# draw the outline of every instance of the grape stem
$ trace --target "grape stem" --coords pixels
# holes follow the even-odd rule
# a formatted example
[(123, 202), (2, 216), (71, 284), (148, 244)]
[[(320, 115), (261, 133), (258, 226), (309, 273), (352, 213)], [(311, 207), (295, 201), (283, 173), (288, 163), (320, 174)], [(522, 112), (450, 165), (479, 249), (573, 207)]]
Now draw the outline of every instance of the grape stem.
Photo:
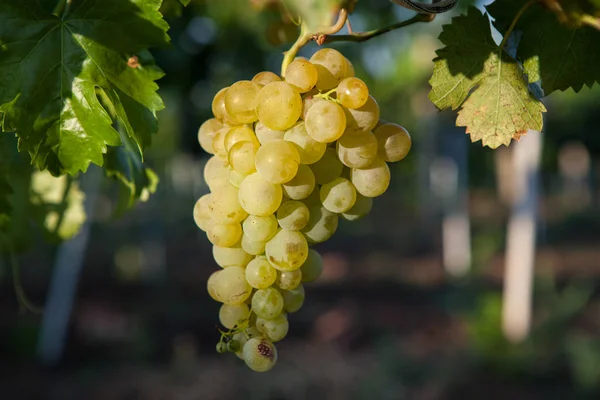
[(324, 38), (330, 35), (332, 35), (340, 31), (346, 23), (348, 17), (348, 13), (346, 9), (341, 9), (338, 15), (338, 19), (333, 25), (321, 32), (316, 33), (308, 31), (306, 24), (302, 21), (300, 35), (296, 41), (288, 51), (284, 53), (281, 70), (281, 76), (285, 77), (286, 70), (289, 65), (297, 55), (298, 51), (312, 40), (316, 40), (320, 45), (319, 38)]
[(435, 16), (434, 14), (424, 14), (420, 13), (411, 18), (410, 19), (393, 24), (386, 27), (364, 32), (355, 32), (344, 35), (332, 35), (323, 37), (321, 42), (318, 44), (337, 42), (345, 41), (348, 42), (362, 42), (376, 37), (391, 31), (417, 23), (424, 22), (430, 22), (434, 20)]
[(502, 40), (499, 46), (500, 49), (503, 49), (515, 27), (517, 23), (524, 13), (535, 1), (536, 0), (530, 0), (522, 6), (515, 16), (505, 34), (504, 35)]

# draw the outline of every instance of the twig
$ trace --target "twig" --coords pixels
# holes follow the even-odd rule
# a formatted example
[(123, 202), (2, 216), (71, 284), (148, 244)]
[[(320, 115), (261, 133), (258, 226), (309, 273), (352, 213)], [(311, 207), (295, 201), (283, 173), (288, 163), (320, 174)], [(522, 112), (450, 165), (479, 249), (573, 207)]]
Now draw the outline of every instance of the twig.
[(524, 13), (535, 1), (536, 0), (530, 0), (522, 6), (515, 16), (504, 36), (499, 46), (500, 49), (503, 49), (517, 23)]
[(396, 23), (383, 28), (373, 30), (364, 32), (357, 32), (344, 35), (333, 35), (324, 37), (323, 43), (328, 43), (345, 41), (350, 42), (362, 42), (381, 35), (388, 32), (414, 24), (422, 22), (430, 22), (434, 20), (435, 16), (434, 14), (418, 14), (407, 20)]

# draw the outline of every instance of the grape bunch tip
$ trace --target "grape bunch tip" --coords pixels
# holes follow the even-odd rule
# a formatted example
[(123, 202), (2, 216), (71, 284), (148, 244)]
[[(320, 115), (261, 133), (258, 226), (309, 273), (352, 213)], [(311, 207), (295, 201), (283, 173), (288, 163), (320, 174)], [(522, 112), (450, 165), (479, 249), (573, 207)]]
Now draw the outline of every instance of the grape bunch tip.
[(219, 319), (224, 329), (215, 350), (221, 353), (230, 352), (243, 359), (250, 369), (260, 372), (268, 371), (275, 365), (278, 355), (274, 344), (286, 336), (289, 329), (288, 314), (298, 311), (303, 305), (305, 294), (303, 284), (317, 280), (323, 271), (323, 261), (319, 253), (310, 246), (327, 240), (336, 232), (340, 216), (351, 222), (370, 213), (374, 198), (383, 194), (390, 184), (390, 170), (387, 163), (403, 160), (411, 148), (410, 134), (400, 125), (381, 121), (378, 105), (363, 81), (355, 76), (352, 63), (336, 50), (324, 47), (308, 59), (299, 57), (290, 63), (283, 78), (271, 72), (260, 72), (250, 80), (243, 80), (219, 91), (212, 101), (213, 117), (202, 124), (198, 132), (199, 145), (211, 156), (204, 167), (204, 179), (211, 192), (197, 199), (193, 211), (194, 220), (213, 245), (213, 257), (221, 269), (212, 273), (207, 282), (208, 294), (221, 304)]

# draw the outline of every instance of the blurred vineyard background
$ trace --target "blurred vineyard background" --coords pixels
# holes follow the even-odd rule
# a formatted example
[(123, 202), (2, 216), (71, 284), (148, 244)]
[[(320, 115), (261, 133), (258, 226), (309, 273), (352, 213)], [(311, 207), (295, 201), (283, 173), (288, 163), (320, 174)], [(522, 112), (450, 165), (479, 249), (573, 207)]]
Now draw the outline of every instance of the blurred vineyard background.
[[(463, 129), (454, 128), (454, 113), (438, 113), (426, 97), (441, 25), (473, 2), (461, 0), (458, 8), (428, 24), (415, 25), (363, 43), (334, 44), (351, 60), (380, 105), (382, 118), (404, 125), (413, 136), (413, 150), (405, 160), (393, 166), (391, 188), (375, 205), (370, 217), (353, 223), (343, 223), (330, 241), (318, 246), (326, 261), (322, 279), (307, 286), (306, 305), (290, 319), (290, 334), (279, 346), (279, 362), (272, 372), (256, 375), (234, 356), (216, 354), (218, 307), (207, 295), (204, 282), (215, 268), (210, 244), (191, 218), (194, 201), (208, 191), (201, 174), (207, 158), (196, 141), (197, 128), (210, 114), (211, 97), (221, 88), (263, 70), (279, 71), (286, 29), (274, 13), (255, 13), (247, 0), (194, 1), (184, 10), (173, 0), (163, 5), (171, 26), (172, 48), (152, 51), (167, 75), (159, 83), (167, 108), (160, 113), (160, 129), (146, 158), (162, 180), (156, 194), (120, 219), (114, 217), (115, 189), (100, 179), (100, 170), (93, 170), (81, 180), (88, 193), (89, 222), (73, 242), (57, 247), (40, 243), (19, 258), (24, 290), (34, 303), (47, 306), (44, 316), (19, 311), (10, 269), (5, 263), (0, 270), (0, 399), (227, 400), (374, 399), (600, 399), (600, 87), (553, 94), (548, 100), (545, 127), (540, 146), (532, 131), (520, 142), (495, 152), (470, 142)], [(534, 252), (533, 299), (530, 328), (502, 326), (502, 313), (511, 291), (503, 293), (509, 220), (522, 216), (533, 218), (537, 244)], [(412, 13), (385, 0), (360, 0), (351, 20), (355, 31), (371, 29), (411, 17)], [(516, 252), (516, 281), (527, 280), (527, 271), (517, 272), (529, 256)], [(528, 320), (526, 303), (518, 305), (515, 313)], [(312, 44), (300, 52), (309, 57), (318, 47)]]

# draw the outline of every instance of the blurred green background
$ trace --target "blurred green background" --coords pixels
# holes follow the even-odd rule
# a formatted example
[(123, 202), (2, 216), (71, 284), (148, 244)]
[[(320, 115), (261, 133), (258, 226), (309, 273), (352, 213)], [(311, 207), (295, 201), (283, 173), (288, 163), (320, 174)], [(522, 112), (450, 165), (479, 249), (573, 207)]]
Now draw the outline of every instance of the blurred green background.
[[(160, 131), (147, 154), (147, 162), (162, 179), (156, 194), (123, 217), (115, 220), (115, 187), (95, 178), (93, 170), (81, 185), (98, 192), (88, 226), (77, 250), (40, 243), (19, 258), (23, 288), (35, 304), (47, 304), (50, 284), (61, 285), (61, 279), (76, 279), (73, 306), (57, 310), (68, 326), (64, 337), (51, 328), (61, 321), (19, 310), (8, 265), (2, 265), (0, 280), (0, 399), (149, 399), (247, 399), (284, 400), (317, 399), (600, 399), (600, 112), (600, 87), (554, 94), (548, 98), (535, 213), (537, 219), (532, 327), (529, 337), (518, 345), (507, 342), (501, 328), (502, 292), (507, 222), (511, 209), (504, 193), (515, 177), (501, 167), (508, 150), (493, 151), (470, 142), (463, 129), (454, 128), (455, 113), (438, 113), (426, 97), (441, 25), (474, 2), (461, 1), (458, 8), (428, 24), (415, 25), (363, 43), (336, 43), (379, 102), (382, 118), (404, 125), (413, 137), (413, 149), (406, 159), (392, 166), (392, 184), (367, 218), (353, 223), (343, 222), (332, 239), (317, 247), (324, 257), (325, 271), (320, 281), (308, 285), (304, 307), (290, 318), (290, 335), (279, 344), (279, 360), (274, 370), (264, 374), (253, 373), (235, 356), (215, 353), (219, 305), (206, 294), (205, 279), (216, 269), (209, 242), (191, 218), (194, 201), (209, 190), (201, 177), (207, 157), (196, 141), (197, 128), (211, 116), (211, 99), (219, 89), (264, 70), (279, 72), (283, 52), (291, 44), (281, 40), (294, 33), (274, 12), (255, 13), (247, 0), (193, 1), (185, 10), (172, 0), (162, 6), (171, 26), (172, 48), (152, 51), (166, 75), (159, 83), (167, 108), (159, 113)], [(443, 224), (448, 217), (461, 212), (469, 218), (471, 247), (469, 268), (460, 274), (450, 274), (444, 262)], [(351, 19), (354, 31), (371, 29), (411, 17), (413, 13), (383, 0), (360, 0)], [(57, 277), (59, 263), (67, 273), (73, 260), (63, 254), (83, 256), (81, 271)], [(318, 47), (312, 43), (299, 53), (309, 57)]]

